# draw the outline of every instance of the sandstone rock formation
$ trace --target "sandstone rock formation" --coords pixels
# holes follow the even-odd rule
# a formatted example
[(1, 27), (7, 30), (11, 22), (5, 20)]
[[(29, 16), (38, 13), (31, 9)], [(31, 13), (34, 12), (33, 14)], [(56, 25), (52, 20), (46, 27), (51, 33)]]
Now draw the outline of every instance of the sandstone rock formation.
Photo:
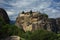
[(49, 18), (44, 14), (44, 15), (38, 12), (34, 12), (30, 11), (30, 12), (23, 13), (25, 12), (23, 12), (20, 14), (19, 15), (17, 18), (16, 23), (17, 26), (21, 28), (25, 31), (31, 31), (39, 29), (43, 29), (43, 28), (45, 25), (47, 21), (45, 20)]
[(27, 31), (33, 31), (38, 29), (42, 29), (50, 31), (57, 32), (58, 25), (57, 27), (58, 23), (59, 25), (60, 27), (60, 24), (59, 24), (60, 20), (57, 19), (57, 21), (59, 21), (57, 24), (56, 23), (56, 19), (50, 18), (49, 19), (47, 14), (43, 14), (39, 12), (35, 12), (29, 11), (31, 12), (23, 12), (19, 14), (16, 20), (16, 26), (20, 27), (21, 28), (26, 32)]
[(0, 17), (2, 17), (3, 18), (5, 23), (8, 24), (10, 21), (6, 11), (2, 8), (0, 8)]

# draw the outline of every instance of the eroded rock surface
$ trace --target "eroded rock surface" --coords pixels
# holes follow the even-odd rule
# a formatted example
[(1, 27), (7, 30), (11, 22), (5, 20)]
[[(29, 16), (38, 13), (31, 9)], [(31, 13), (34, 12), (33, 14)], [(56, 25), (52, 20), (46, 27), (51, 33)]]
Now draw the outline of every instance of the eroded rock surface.
[[(59, 27), (57, 26), (59, 24), (60, 25), (59, 22), (60, 22), (60, 20), (57, 19), (57, 21), (56, 21), (56, 19), (53, 19), (53, 18), (48, 18), (48, 15), (47, 14), (43, 14), (38, 12), (32, 12), (31, 10), (30, 12), (23, 12), (18, 15), (17, 19), (16, 19), (16, 26), (17, 26), (21, 28), (26, 32), (26, 31), (33, 31), (38, 29), (44, 29), (44, 30), (53, 31), (53, 32), (57, 32), (58, 30), (57, 28)], [(59, 21), (58, 23), (57, 21)]]

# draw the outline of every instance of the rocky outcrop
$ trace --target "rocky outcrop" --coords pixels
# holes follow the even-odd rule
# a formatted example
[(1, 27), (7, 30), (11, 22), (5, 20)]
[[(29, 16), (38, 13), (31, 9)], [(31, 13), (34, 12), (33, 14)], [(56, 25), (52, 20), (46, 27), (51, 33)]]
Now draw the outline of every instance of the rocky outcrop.
[[(30, 12), (23, 12), (18, 15), (17, 19), (16, 19), (16, 26), (17, 26), (21, 28), (26, 32), (26, 31), (33, 31), (38, 29), (44, 29), (44, 30), (52, 31), (57, 33), (58, 30), (58, 26), (60, 26), (59, 22), (60, 22), (60, 20), (57, 19), (57, 20), (52, 18), (48, 18), (48, 15), (47, 14), (42, 14), (38, 12), (32, 12), (31, 10)], [(59, 21), (58, 23), (57, 21)], [(59, 25), (58, 24), (59, 24)], [(58, 25), (58, 26), (57, 26)]]
[[(23, 13), (25, 12), (20, 13), (16, 20), (16, 25), (21, 28), (25, 31), (33, 31), (39, 29), (43, 29), (43, 26), (44, 28), (47, 22), (48, 16), (46, 14), (42, 14), (38, 12), (34, 12), (30, 11), (31, 12), (27, 12)], [(46, 29), (46, 28), (45, 27), (45, 29)]]
[(2, 8), (0, 8), (0, 17), (2, 17), (5, 23), (8, 24), (10, 21), (6, 11)]

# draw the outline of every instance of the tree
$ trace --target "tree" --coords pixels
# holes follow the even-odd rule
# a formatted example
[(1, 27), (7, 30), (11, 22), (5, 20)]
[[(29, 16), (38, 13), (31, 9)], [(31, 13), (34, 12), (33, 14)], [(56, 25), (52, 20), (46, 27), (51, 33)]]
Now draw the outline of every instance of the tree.
[(17, 26), (9, 24), (6, 24), (3, 18), (1, 16), (0, 18), (0, 39), (6, 38), (6, 37), (15, 35), (20, 36), (22, 36), (23, 32), (24, 33), (23, 29), (17, 27)]
[(30, 10), (30, 14), (32, 14), (32, 10)]
[(57, 39), (60, 40), (60, 34), (57, 34)]
[(36, 30), (38, 31), (34, 31), (31, 35), (31, 37), (27, 40), (57, 40), (57, 35), (55, 33), (43, 30)]
[(22, 11), (22, 15), (23, 14), (26, 12)]
[(0, 16), (0, 26), (5, 25), (5, 22), (2, 16)]
[(48, 18), (48, 15), (44, 13), (44, 14), (41, 15)]
[(26, 39), (24, 40), (29, 40), (30, 36), (31, 36), (32, 32), (28, 31), (26, 32), (22, 35), (22, 38)]
[(0, 35), (1, 33), (0, 38), (4, 38), (9, 36), (18, 35), (16, 36), (20, 36), (25, 32), (23, 30), (14, 25), (7, 24), (3, 26), (2, 27), (0, 31)]

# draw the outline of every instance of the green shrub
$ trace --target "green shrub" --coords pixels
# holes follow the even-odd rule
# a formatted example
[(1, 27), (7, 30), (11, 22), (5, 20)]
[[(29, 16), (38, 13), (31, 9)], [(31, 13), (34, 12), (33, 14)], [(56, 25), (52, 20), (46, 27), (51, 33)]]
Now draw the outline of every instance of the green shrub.
[(57, 40), (57, 35), (55, 33), (43, 30), (38, 30), (32, 33), (30, 38), (27, 40)]
[(48, 18), (48, 15), (44, 13), (44, 14), (41, 15)]
[(7, 24), (3, 26), (2, 27), (0, 30), (0, 35), (1, 33), (0, 37), (2, 37), (2, 38), (14, 35), (20, 36), (25, 32), (23, 30), (14, 25)]
[(0, 26), (5, 25), (5, 21), (4, 21), (3, 17), (0, 16)]

